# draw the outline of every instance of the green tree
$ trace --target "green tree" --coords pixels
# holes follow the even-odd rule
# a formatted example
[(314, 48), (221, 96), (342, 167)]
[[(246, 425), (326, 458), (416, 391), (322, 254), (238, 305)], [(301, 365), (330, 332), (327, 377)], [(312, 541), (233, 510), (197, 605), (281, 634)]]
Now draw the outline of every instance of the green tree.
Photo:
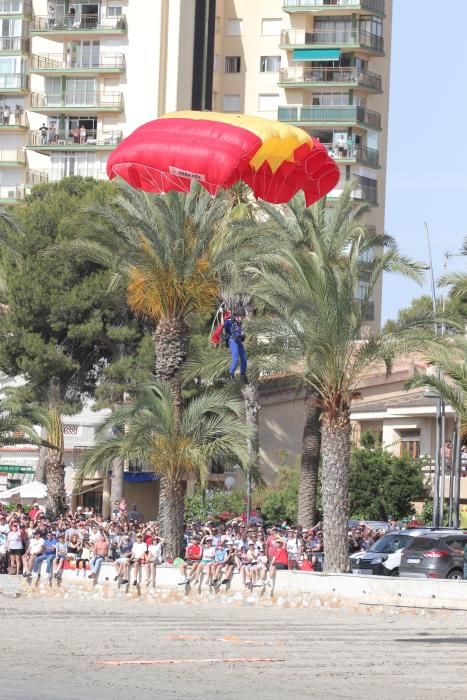
[(297, 464), (292, 466), (282, 466), (279, 471), (276, 481), (273, 485), (262, 488), (255, 495), (255, 503), (259, 503), (264, 518), (267, 523), (276, 524), (281, 523), (285, 520), (289, 523), (297, 523), (299, 494), (300, 470)]
[(234, 398), (225, 390), (207, 391), (185, 403), (181, 413), (170, 384), (159, 381), (139, 388), (132, 402), (116, 410), (99, 427), (97, 445), (86, 453), (80, 472), (83, 477), (99, 468), (108, 471), (115, 459), (144, 462), (163, 480), (164, 488), (160, 503), (167, 557), (174, 558), (182, 552), (184, 513), (183, 482), (188, 478), (198, 478), (202, 486), (206, 483), (209, 467), (213, 461), (231, 459), (244, 466), (249, 462), (244, 443), (248, 434), (242, 415), (242, 402)]
[(426, 488), (421, 463), (403, 458), (398, 458), (382, 448), (370, 449), (361, 448), (352, 450), (349, 498), (350, 507), (349, 511), (352, 518), (374, 520), (387, 520), (391, 514), (398, 519), (406, 518), (413, 513), (413, 502), (424, 498), (426, 494)]
[[(312, 228), (312, 244), (285, 251), (274, 267), (262, 271), (261, 279), (254, 284), (255, 299), (273, 312), (261, 319), (263, 336), (272, 344), (282, 344), (289, 371), (304, 379), (314, 391), (321, 410), (322, 491), (326, 568), (328, 572), (346, 571), (348, 566), (347, 528), (350, 467), (350, 405), (362, 377), (383, 360), (390, 371), (393, 358), (399, 353), (421, 348), (431, 332), (422, 325), (417, 329), (414, 323), (403, 325), (394, 333), (377, 333), (369, 337), (366, 328), (369, 308), (376, 283), (383, 272), (399, 272), (419, 281), (421, 267), (400, 254), (395, 242), (387, 236), (373, 235), (352, 219), (351, 186), (347, 186), (332, 214), (326, 213), (324, 201), (310, 208), (308, 215), (316, 218), (318, 224)], [(362, 298), (358, 293), (363, 274), (366, 280), (366, 291)]]
[[(35, 402), (49, 409), (49, 387), (53, 384), (62, 413), (72, 413), (80, 409), (82, 402), (93, 395), (104, 368), (108, 369), (113, 360), (120, 359), (122, 344), (125, 349), (124, 354), (137, 353), (143, 328), (128, 312), (125, 286), (116, 284), (111, 287), (112, 273), (93, 263), (73, 260), (63, 249), (51, 255), (50, 248), (80, 235), (84, 229), (81, 207), (108, 200), (114, 191), (113, 185), (82, 178), (67, 178), (58, 183), (38, 186), (15, 211), (15, 224), (2, 231), (8, 245), (1, 249), (1, 265), (4, 271), (7, 312), (0, 316), (0, 369), (9, 376), (21, 375), (27, 382), (19, 391), (23, 401)], [(55, 455), (42, 449), (41, 460), (46, 472), (57, 474)], [(36, 477), (43, 479), (40, 468)], [(51, 477), (53, 483), (58, 484), (57, 479)], [(63, 470), (63, 459), (58, 462)]]

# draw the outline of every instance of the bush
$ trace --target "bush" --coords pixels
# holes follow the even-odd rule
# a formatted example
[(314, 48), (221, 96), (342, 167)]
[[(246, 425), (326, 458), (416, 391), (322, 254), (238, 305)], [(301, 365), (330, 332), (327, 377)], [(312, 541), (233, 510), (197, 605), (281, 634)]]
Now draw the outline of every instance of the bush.
[(188, 522), (205, 522), (208, 520), (229, 520), (245, 512), (246, 506), (246, 492), (238, 490), (228, 491), (221, 489), (208, 489), (204, 491), (200, 489), (195, 492), (193, 496), (186, 496), (185, 501), (185, 520)]
[(285, 520), (289, 523), (296, 523), (298, 510), (299, 466), (283, 466), (279, 471), (275, 485), (265, 487), (254, 494), (254, 503), (260, 506), (264, 518), (267, 524), (280, 523)]

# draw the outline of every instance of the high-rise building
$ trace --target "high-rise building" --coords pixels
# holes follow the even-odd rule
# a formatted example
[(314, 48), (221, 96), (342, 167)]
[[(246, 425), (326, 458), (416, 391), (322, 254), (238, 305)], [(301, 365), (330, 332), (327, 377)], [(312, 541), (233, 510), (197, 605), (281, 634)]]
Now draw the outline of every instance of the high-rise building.
[[(93, 0), (0, 0), (0, 203), (20, 199), (31, 184), (75, 174), (105, 177), (106, 160), (114, 147), (137, 126), (166, 112), (190, 108), (254, 114), (299, 125), (326, 145), (341, 168), (341, 182), (328, 197), (330, 207), (347, 179), (355, 180), (353, 198), (370, 206), (365, 224), (383, 232), (392, 8), (392, 0)], [(381, 313), (381, 289), (376, 290), (368, 322), (378, 327)], [(362, 278), (359, 294), (365, 295), (365, 282)]]
[[(340, 184), (328, 197), (329, 204), (342, 191), (345, 181), (353, 178), (355, 185), (353, 196), (356, 201), (368, 203), (370, 209), (364, 223), (383, 233), (386, 164), (392, 7), (392, 0), (253, 0), (218, 0), (216, 12), (214, 62), (213, 109), (227, 112), (243, 112), (288, 122), (304, 129), (325, 144), (339, 165), (341, 172)], [(375, 290), (373, 303), (369, 310), (369, 326), (379, 327), (381, 315), (381, 286)], [(359, 293), (364, 297), (366, 281), (362, 279)]]
[(179, 109), (211, 109), (212, 73), (206, 67), (212, 62), (215, 12), (215, 0), (8, 0), (0, 0), (0, 203), (15, 201), (23, 196), (29, 185), (74, 174), (105, 177), (105, 165), (110, 152), (122, 138), (139, 125), (162, 114)]

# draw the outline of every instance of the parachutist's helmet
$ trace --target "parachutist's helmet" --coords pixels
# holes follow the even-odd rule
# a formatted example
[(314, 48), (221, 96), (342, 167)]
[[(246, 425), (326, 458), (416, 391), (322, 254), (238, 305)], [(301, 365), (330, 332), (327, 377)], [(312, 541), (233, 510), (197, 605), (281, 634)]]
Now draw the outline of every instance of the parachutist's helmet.
[(245, 309), (241, 306), (239, 306), (234, 308), (233, 315), (242, 318), (244, 318), (246, 315)]
[(223, 312), (223, 316), (224, 320), (228, 319), (230, 318), (232, 314), (230, 310), (229, 309), (225, 309)]

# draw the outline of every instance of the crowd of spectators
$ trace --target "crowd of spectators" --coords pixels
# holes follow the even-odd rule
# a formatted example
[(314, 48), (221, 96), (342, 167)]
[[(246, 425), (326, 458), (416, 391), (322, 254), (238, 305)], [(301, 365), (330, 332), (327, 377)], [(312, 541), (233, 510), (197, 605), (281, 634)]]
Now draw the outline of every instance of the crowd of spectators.
[[(271, 585), (277, 570), (321, 571), (323, 565), (324, 551), (322, 526), (320, 522), (314, 528), (291, 527), (285, 522), (277, 526), (265, 527), (260, 509), (254, 513), (248, 526), (244, 515), (227, 522), (187, 523), (184, 531), (183, 556), (168, 562), (164, 550), (164, 542), (157, 522), (146, 522), (134, 503), (129, 509), (123, 499), (115, 502), (110, 517), (105, 519), (91, 508), (81, 507), (52, 522), (36, 503), (27, 514), (20, 505), (10, 514), (0, 510), (0, 572), (27, 577), (40, 576), (44, 565), (46, 575), (60, 580), (65, 568), (74, 570), (76, 576), (97, 579), (103, 562), (113, 562), (115, 568), (114, 581), (120, 584), (137, 586), (142, 581), (148, 586), (155, 586), (156, 567), (163, 564), (178, 566), (181, 576), (180, 585), (208, 585), (211, 589), (229, 585), (235, 572), (239, 574), (245, 588)], [(367, 549), (387, 531), (400, 529), (395, 520), (391, 520), (385, 527), (375, 528), (361, 522), (349, 528), (349, 554)], [(404, 526), (415, 525), (415, 521)]]

